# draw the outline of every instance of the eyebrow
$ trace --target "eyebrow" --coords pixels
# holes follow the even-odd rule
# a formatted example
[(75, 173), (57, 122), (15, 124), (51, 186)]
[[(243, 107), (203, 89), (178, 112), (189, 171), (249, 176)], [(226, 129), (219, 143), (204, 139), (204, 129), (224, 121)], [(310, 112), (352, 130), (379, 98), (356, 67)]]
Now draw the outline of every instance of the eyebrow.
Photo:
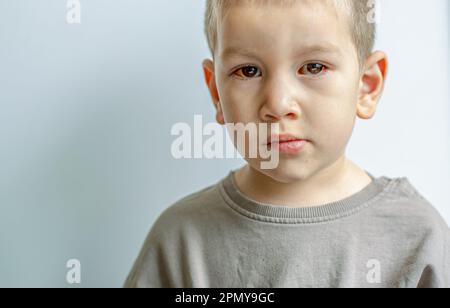
[[(340, 48), (335, 45), (327, 43), (328, 44), (321, 44), (304, 46), (299, 48), (300, 52), (299, 54), (304, 55), (308, 55), (318, 53), (329, 53), (338, 55), (342, 55)], [(252, 57), (257, 58), (257, 51), (253, 49), (240, 48), (232, 46), (224, 49), (221, 55), (223, 59), (225, 59), (234, 55), (238, 55)]]

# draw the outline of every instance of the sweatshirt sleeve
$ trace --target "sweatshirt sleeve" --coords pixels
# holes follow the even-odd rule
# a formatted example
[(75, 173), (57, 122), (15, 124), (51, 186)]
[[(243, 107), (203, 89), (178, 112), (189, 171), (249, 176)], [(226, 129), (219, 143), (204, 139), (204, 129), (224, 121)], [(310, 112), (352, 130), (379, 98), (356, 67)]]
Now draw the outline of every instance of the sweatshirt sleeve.
[(439, 241), (436, 241), (434, 251), (430, 253), (434, 255), (431, 259), (435, 261), (430, 263), (423, 271), (418, 287), (421, 288), (450, 288), (450, 230), (444, 221), (443, 229), (441, 233), (444, 237), (439, 237)]
[(139, 254), (124, 284), (124, 288), (172, 288), (179, 287), (181, 278), (179, 274), (179, 270), (180, 266), (178, 257), (180, 246), (178, 242), (177, 228), (168, 216), (163, 213), (153, 226), (149, 233)]
[(447, 233), (445, 249), (444, 254), (444, 259), (443, 280), (444, 282), (443, 287), (446, 288), (450, 288), (450, 231), (447, 227)]
[(124, 288), (151, 288), (170, 287), (170, 279), (167, 268), (167, 264), (165, 264), (163, 253), (155, 231), (152, 229), (145, 242), (124, 284)]

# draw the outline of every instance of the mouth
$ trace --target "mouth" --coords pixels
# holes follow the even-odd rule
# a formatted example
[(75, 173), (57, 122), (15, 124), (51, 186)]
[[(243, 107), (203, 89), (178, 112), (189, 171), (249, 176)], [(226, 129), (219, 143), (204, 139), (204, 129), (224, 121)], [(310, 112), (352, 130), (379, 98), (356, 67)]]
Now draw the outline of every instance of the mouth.
[(293, 155), (297, 155), (301, 153), (309, 142), (310, 141), (303, 138), (288, 134), (279, 134), (277, 135), (271, 135), (268, 139), (266, 146), (270, 149), (276, 150), (282, 154)]
[(275, 134), (270, 136), (269, 136), (265, 145), (280, 144), (287, 143), (291, 143), (308, 142), (308, 140), (303, 138), (299, 137), (289, 134)]

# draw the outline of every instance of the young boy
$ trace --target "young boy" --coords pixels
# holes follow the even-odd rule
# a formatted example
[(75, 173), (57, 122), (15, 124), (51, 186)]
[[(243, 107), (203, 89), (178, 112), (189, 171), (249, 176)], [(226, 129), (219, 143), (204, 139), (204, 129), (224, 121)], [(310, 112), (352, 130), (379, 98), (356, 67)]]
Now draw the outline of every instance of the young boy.
[(260, 158), (246, 159), (248, 164), (240, 170), (231, 172), (219, 182), (179, 201), (164, 212), (154, 225), (126, 282), (125, 287), (434, 287), (450, 287), (450, 232), (448, 226), (426, 199), (404, 178), (375, 177), (346, 158), (345, 149), (354, 127), (356, 117), (367, 120), (373, 117), (384, 88), (388, 64), (386, 55), (382, 51), (373, 52), (375, 30), (371, 8), (367, 0), (207, 0), (206, 31), (214, 61), (204, 60), (203, 65), (207, 85), (217, 111), (216, 118), (219, 123), (278, 123), (279, 131), (268, 145), (279, 151), (279, 165), (273, 169), (261, 169)]

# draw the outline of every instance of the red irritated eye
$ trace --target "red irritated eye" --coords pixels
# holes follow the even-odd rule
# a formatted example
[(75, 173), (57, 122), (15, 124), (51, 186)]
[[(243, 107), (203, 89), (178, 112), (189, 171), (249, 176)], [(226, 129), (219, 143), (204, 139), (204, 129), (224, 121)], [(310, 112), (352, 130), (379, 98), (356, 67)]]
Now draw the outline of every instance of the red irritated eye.
[(311, 64), (307, 64), (300, 69), (300, 74), (308, 76), (315, 76), (319, 75), (323, 73), (327, 70), (327, 67), (326, 66), (319, 63), (309, 63)]

